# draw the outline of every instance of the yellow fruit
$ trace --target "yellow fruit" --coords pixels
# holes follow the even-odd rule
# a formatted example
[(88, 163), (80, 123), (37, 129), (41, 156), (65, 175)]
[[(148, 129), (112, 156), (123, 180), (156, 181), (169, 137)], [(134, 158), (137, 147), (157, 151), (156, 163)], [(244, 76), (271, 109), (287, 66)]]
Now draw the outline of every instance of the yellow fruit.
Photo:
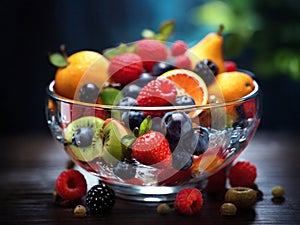
[(217, 33), (213, 33), (213, 32), (208, 34), (195, 45), (189, 49), (188, 48), (187, 54), (189, 57), (192, 63), (192, 67), (193, 69), (199, 60), (208, 59), (212, 61), (217, 65), (219, 70), (218, 73), (220, 73), (225, 72), (225, 68), (223, 54), (223, 38), (221, 35), (222, 29), (223, 31), (223, 27), (221, 24), (219, 30)]
[(205, 83), (201, 77), (200, 77), (195, 73), (189, 70), (183, 69), (175, 69), (166, 72), (158, 77), (161, 78), (166, 78), (174, 82), (176, 86), (177, 91), (179, 95), (187, 95), (193, 98), (197, 106), (198, 105), (203, 105), (207, 103), (208, 97), (208, 92), (207, 87)]
[(69, 56), (67, 60), (68, 64), (66, 67), (59, 68), (56, 72), (55, 77), (55, 82), (54, 89), (56, 93), (64, 97), (72, 99), (76, 99), (76, 94), (81, 87), (82, 86), (87, 83), (94, 83), (100, 88), (104, 82), (108, 79), (108, 75), (107, 70), (109, 63), (107, 59), (99, 53), (92, 51), (79, 51)]
[[(209, 87), (209, 94), (213, 94), (222, 99), (223, 98), (225, 102), (235, 100), (245, 96), (252, 92), (254, 89), (254, 83), (252, 77), (245, 73), (236, 71), (231, 71), (233, 72), (225, 72), (217, 75), (216, 78), (215, 82), (211, 85)], [(224, 96), (219, 96), (222, 95)]]

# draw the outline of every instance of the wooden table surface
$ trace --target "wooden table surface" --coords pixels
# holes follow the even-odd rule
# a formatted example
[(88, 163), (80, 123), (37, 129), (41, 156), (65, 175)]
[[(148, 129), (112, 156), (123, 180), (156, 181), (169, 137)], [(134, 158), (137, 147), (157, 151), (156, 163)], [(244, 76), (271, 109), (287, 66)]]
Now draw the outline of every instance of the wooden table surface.
[[(179, 224), (202, 224), (209, 225), (228, 224), (232, 225), (255, 224), (283, 224), (287, 225), (300, 224), (300, 148), (300, 135), (283, 133), (271, 133), (258, 131), (251, 143), (237, 160), (247, 159), (257, 166), (258, 176), (255, 182), (263, 193), (263, 200), (259, 201), (253, 210), (242, 212), (233, 217), (224, 217), (219, 214), (219, 207), (223, 202), (223, 194), (213, 197), (204, 194), (204, 205), (200, 212), (193, 216), (184, 216), (174, 212), (164, 216), (157, 214), (156, 209), (157, 204), (133, 202), (117, 199), (115, 206), (109, 214), (101, 216), (88, 216), (84, 218), (76, 218), (70, 208), (65, 208), (55, 205), (52, 199), (52, 193), (56, 177), (65, 167), (68, 158), (55, 142), (49, 135), (21, 135), (0, 138), (1, 142), (0, 185), (0, 224), (67, 224), (128, 224), (132, 225), (137, 224), (142, 225), (153, 224), (157, 225), (164, 224), (174, 225)], [(272, 201), (271, 189), (276, 185), (282, 185), (285, 190), (285, 200), (279, 204)], [(94, 179), (86, 173), (89, 182), (93, 183)]]

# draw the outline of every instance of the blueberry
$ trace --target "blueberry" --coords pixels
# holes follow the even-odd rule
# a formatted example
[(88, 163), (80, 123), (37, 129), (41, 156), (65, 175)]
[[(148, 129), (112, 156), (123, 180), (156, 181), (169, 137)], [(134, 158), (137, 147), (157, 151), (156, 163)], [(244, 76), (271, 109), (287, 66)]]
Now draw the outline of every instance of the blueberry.
[(172, 153), (172, 166), (176, 169), (181, 170), (185, 170), (189, 169), (192, 165), (193, 163), (193, 159), (191, 155), (187, 152), (181, 149), (179, 149)]
[(166, 132), (166, 136), (170, 138), (171, 139), (178, 140), (183, 136), (188, 133), (191, 132), (192, 128), (192, 122), (188, 115), (186, 113), (180, 112), (169, 112), (165, 114), (162, 119), (162, 126)]
[(132, 130), (136, 127), (140, 128), (139, 127), (142, 122), (146, 117), (142, 112), (138, 111), (127, 111), (122, 114), (122, 120), (125, 124), (128, 127)]
[(206, 83), (208, 85), (212, 83), (213, 83), (214, 80), (216, 75), (218, 74), (218, 70), (219, 70), (216, 64), (210, 60), (209, 59), (205, 59), (200, 61), (196, 64), (196, 65), (194, 69), (193, 69), (195, 73), (197, 73)]
[(166, 62), (159, 62), (155, 64), (154, 65), (152, 71), (152, 72), (154, 76), (158, 76), (170, 70), (174, 69), (176, 68), (172, 65)]
[(90, 103), (95, 103), (98, 97), (99, 91), (99, 89), (95, 84), (91, 83), (87, 83), (80, 88), (79, 93), (79, 100), (83, 102)]
[(135, 177), (136, 173), (136, 169), (135, 165), (130, 163), (131, 162), (125, 161), (119, 161), (115, 166), (113, 169), (114, 174), (120, 178), (126, 180), (126, 179), (130, 179), (134, 177)]
[(208, 148), (209, 142), (209, 132), (207, 128), (201, 126), (197, 126), (199, 127), (193, 129), (193, 132), (187, 134), (182, 138), (180, 143), (181, 147), (182, 148), (191, 153), (195, 155), (200, 155), (204, 153)]
[(137, 106), (137, 104), (136, 99), (135, 99), (131, 97), (128, 96), (123, 98), (117, 103), (117, 106)]
[(138, 85), (134, 83), (131, 83), (127, 85), (121, 90), (122, 95), (126, 97), (130, 97), (135, 99), (137, 97), (141, 90), (141, 87)]
[(151, 81), (155, 79), (155, 77), (149, 73), (145, 72), (144, 71), (136, 81), (138, 83), (136, 84), (142, 87), (149, 83)]
[(177, 96), (176, 98), (175, 105), (180, 106), (191, 105), (195, 105), (195, 103), (194, 99), (189, 96), (185, 95), (181, 95), (183, 96)]
[(84, 127), (77, 129), (74, 133), (72, 139), (72, 144), (77, 147), (87, 147), (91, 145), (93, 140), (94, 135), (94, 131), (89, 127)]

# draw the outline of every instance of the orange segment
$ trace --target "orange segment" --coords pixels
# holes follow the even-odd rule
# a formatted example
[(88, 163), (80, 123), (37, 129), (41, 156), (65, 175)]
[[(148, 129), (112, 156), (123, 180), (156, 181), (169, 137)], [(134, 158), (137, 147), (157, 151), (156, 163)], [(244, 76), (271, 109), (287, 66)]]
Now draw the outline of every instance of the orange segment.
[(158, 77), (161, 78), (166, 78), (174, 82), (176, 86), (178, 94), (179, 95), (187, 95), (191, 97), (195, 100), (197, 106), (198, 105), (203, 105), (207, 103), (208, 99), (208, 92), (207, 87), (205, 83), (201, 77), (195, 73), (189, 70), (181, 69), (175, 69), (166, 72), (160, 76)]

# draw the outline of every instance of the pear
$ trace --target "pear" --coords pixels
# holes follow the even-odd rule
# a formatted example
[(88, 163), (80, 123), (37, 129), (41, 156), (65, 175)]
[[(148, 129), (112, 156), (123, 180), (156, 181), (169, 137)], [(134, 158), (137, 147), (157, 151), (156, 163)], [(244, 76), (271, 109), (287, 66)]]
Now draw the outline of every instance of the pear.
[(105, 120), (102, 127), (103, 137), (103, 159), (108, 163), (114, 164), (121, 160), (123, 160), (128, 154), (124, 150), (124, 148), (122, 142), (122, 138), (130, 133), (128, 129), (119, 121), (116, 119), (110, 118)]
[(218, 69), (218, 73), (221, 73), (225, 71), (225, 68), (223, 54), (223, 38), (221, 34), (225, 26), (221, 25), (220, 24), (218, 31), (216, 32), (212, 32), (208, 34), (195, 45), (188, 49), (187, 54), (190, 59), (192, 64), (192, 68), (196, 67), (195, 66), (199, 61), (204, 59), (208, 59), (212, 61), (217, 65)]

